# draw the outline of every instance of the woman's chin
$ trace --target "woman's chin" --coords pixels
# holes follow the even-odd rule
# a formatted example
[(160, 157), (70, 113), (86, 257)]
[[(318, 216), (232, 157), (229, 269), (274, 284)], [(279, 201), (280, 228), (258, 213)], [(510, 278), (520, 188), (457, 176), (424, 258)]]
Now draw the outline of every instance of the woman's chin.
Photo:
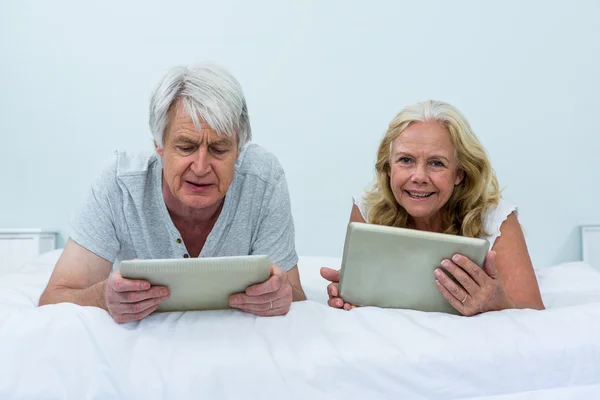
[(402, 204), (403, 207), (409, 215), (413, 218), (424, 218), (429, 217), (435, 214), (435, 210), (432, 209), (432, 207), (419, 206), (411, 205), (406, 205)]

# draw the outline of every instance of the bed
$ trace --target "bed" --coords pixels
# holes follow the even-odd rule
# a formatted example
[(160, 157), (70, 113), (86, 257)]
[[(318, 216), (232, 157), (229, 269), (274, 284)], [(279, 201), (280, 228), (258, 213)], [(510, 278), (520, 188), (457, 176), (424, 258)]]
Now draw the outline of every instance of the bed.
[(547, 311), (507, 310), (469, 318), (404, 310), (361, 308), (347, 312), (326, 307), (325, 282), (318, 274), (319, 266), (339, 267), (339, 258), (301, 257), (299, 264), (302, 281), (309, 300), (294, 304), (286, 317), (260, 318), (237, 311), (220, 311), (154, 314), (140, 322), (117, 325), (104, 310), (67, 304), (35, 307), (61, 249), (44, 254), (15, 273), (0, 275), (0, 399), (169, 399), (186, 398), (235, 399), (239, 398), (290, 399), (408, 398), (413, 399), (573, 399), (600, 398), (600, 271), (583, 262), (563, 264), (537, 271)]

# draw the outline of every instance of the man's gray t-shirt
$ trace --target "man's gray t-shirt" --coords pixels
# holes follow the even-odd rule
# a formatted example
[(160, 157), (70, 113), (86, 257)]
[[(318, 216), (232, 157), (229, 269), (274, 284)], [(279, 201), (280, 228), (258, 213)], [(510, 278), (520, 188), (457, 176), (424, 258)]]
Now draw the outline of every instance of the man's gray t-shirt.
[[(138, 258), (143, 259), (188, 258), (186, 247), (179, 232), (172, 221), (164, 201), (162, 191), (162, 165), (160, 157), (154, 152), (136, 155), (118, 152), (114, 154), (93, 184), (80, 211), (71, 221), (71, 239), (88, 250), (118, 266), (120, 261)], [(234, 256), (259, 254), (269, 256), (272, 262), (287, 271), (297, 264), (298, 258), (295, 248), (295, 235), (288, 190), (284, 172), (276, 157), (256, 144), (250, 144), (241, 153), (235, 165), (234, 179), (226, 194), (222, 210), (200, 253), (200, 257)]]

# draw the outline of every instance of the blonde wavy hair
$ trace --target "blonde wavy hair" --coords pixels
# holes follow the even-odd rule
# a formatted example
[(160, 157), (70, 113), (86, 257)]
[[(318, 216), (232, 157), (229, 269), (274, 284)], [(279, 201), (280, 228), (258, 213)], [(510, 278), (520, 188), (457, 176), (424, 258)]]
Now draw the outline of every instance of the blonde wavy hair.
[(409, 214), (397, 203), (390, 186), (390, 158), (393, 143), (412, 122), (436, 122), (444, 126), (449, 133), (456, 152), (458, 168), (464, 172), (464, 177), (461, 183), (455, 187), (449, 200), (440, 210), (445, 233), (470, 237), (477, 237), (490, 234), (483, 229), (483, 218), (488, 210), (497, 206), (501, 197), (497, 178), (485, 151), (466, 119), (454, 106), (440, 101), (431, 100), (408, 106), (398, 113), (392, 121), (378, 148), (376, 165), (376, 180), (364, 199), (367, 207), (367, 222), (382, 225), (400, 227), (410, 227), (411, 222)]

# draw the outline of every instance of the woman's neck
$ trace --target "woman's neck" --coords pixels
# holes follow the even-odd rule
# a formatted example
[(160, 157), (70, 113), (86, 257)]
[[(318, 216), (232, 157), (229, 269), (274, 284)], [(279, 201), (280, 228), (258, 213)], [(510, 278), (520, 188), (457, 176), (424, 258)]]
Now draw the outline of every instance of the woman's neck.
[(444, 231), (442, 219), (439, 213), (431, 217), (415, 218), (411, 218), (411, 224), (410, 224), (413, 229), (432, 232), (437, 232), (439, 233)]

